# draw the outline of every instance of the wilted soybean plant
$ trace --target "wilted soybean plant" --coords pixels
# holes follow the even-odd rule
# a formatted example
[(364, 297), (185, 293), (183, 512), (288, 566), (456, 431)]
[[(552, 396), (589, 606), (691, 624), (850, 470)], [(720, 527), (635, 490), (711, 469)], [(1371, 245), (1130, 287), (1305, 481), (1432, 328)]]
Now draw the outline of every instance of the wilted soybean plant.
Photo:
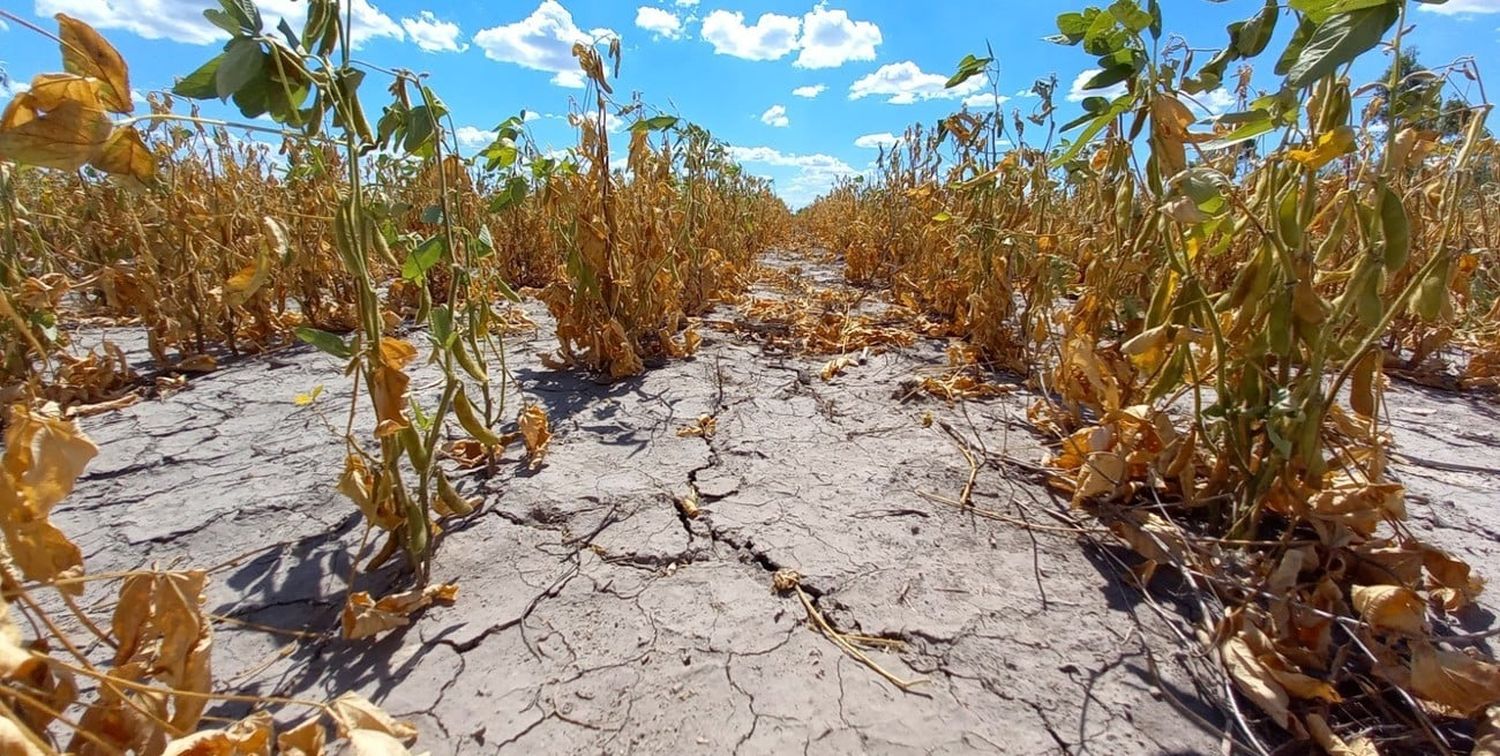
[[(504, 442), (492, 429), (503, 403), (493, 400), (485, 355), (494, 337), (488, 298), (472, 296), (470, 274), (473, 258), (486, 248), (488, 235), (457, 226), (450, 206), (464, 167), (448, 145), (447, 110), (438, 97), (415, 74), (380, 71), (392, 77), (391, 100), (373, 129), (359, 93), (370, 71), (351, 62), (347, 17), (333, 0), (312, 0), (300, 36), (284, 22), (271, 33), (252, 2), (223, 0), (221, 8), (204, 14), (231, 36), (222, 53), (179, 81), (173, 93), (193, 99), (232, 99), (247, 119), (263, 116), (315, 138), (329, 119), (343, 147), (346, 175), (333, 225), (334, 245), (356, 286), (357, 328), (351, 341), (306, 326), (298, 330), (299, 337), (335, 357), (348, 360), (348, 372), (367, 389), (375, 413), (377, 452), (367, 451), (353, 432), (354, 411), (351, 406), (347, 459), (338, 488), (358, 505), (370, 525), (387, 534), (372, 566), (401, 551), (423, 585), (429, 575), (435, 517), (468, 515), (475, 505), (459, 495), (438, 462), (443, 422), (453, 414), (468, 433), (493, 450)], [(439, 200), (423, 214), (437, 231), (411, 247), (399, 263), (369, 204), (362, 161), (375, 149), (392, 149), (435, 166)], [(417, 320), (428, 328), (436, 362), (443, 372), (442, 393), (435, 407), (424, 407), (409, 391), (408, 368), (419, 355), (414, 344), (387, 333), (386, 312), (372, 268), (382, 262), (399, 269), (402, 279), (416, 287), (420, 301)], [(441, 271), (447, 288), (435, 292), (428, 282)], [(476, 406), (464, 383), (471, 380), (483, 404)]]

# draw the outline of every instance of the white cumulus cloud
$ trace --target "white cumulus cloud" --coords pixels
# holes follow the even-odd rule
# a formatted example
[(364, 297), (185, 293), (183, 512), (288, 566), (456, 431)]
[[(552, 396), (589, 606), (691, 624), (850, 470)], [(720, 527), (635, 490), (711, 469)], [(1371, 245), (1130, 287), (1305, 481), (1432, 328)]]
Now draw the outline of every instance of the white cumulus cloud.
[(789, 126), (790, 121), (786, 109), (783, 105), (774, 105), (763, 113), (760, 118), (762, 122), (773, 127), (782, 128)]
[(417, 18), (402, 17), (401, 26), (417, 46), (425, 52), (462, 52), (468, 49), (468, 44), (459, 42), (461, 31), (457, 23), (439, 20), (432, 11), (421, 11)]
[(792, 94), (799, 97), (808, 98), (815, 98), (826, 90), (828, 86), (821, 84), (798, 87), (792, 90)]
[(850, 89), (849, 99), (859, 99), (869, 96), (886, 97), (889, 104), (910, 104), (924, 100), (965, 98), (982, 90), (988, 83), (987, 77), (983, 75), (974, 77), (951, 89), (945, 87), (948, 76), (923, 72), (913, 61), (904, 61), (883, 66), (874, 72), (854, 82)]
[(1447, 15), (1500, 13), (1500, 0), (1449, 0), (1445, 3), (1440, 5), (1425, 3), (1418, 3), (1419, 10)]
[(970, 108), (977, 109), (992, 110), (1002, 105), (1012, 98), (1006, 95), (997, 95), (992, 92), (982, 92), (970, 96), (965, 99), (963, 104)]
[[(203, 0), (36, 0), (35, 10), (38, 15), (49, 17), (59, 12), (74, 16), (101, 30), (117, 29), (126, 31), (147, 39), (167, 39), (184, 43), (205, 45), (224, 42), (228, 34), (206, 20), (201, 13), (208, 4)], [(351, 40), (356, 48), (375, 38), (405, 39), (405, 33), (397, 23), (367, 0), (352, 0), (353, 23)], [(275, 29), (279, 18), (285, 18), (294, 30), (302, 30), (306, 16), (306, 3), (299, 0), (262, 0), (257, 3), (268, 31)]]
[(474, 149), (488, 145), (497, 137), (498, 133), (494, 131), (481, 129), (473, 126), (465, 125), (457, 128), (454, 134), (460, 146), (466, 149)]
[(769, 13), (761, 15), (754, 25), (746, 25), (744, 13), (716, 10), (703, 19), (701, 36), (712, 45), (716, 53), (752, 60), (776, 60), (797, 49), (801, 23), (799, 18)]
[(874, 149), (893, 146), (901, 141), (902, 138), (888, 132), (880, 133), (866, 134), (855, 139), (854, 146), (865, 149)]
[(801, 207), (829, 189), (840, 178), (860, 173), (839, 159), (825, 154), (810, 154), (806, 155), (783, 153), (774, 148), (763, 146), (752, 147), (730, 146), (729, 151), (731, 159), (743, 164), (760, 164), (794, 171), (788, 182), (777, 182), (777, 193), (792, 207)]
[(585, 79), (571, 51), (574, 43), (592, 44), (595, 39), (618, 36), (610, 29), (594, 29), (586, 32), (577, 26), (570, 12), (555, 0), (542, 0), (537, 9), (524, 19), (513, 23), (486, 28), (475, 34), (474, 41), (490, 59), (500, 62), (512, 63), (534, 70), (553, 73), (552, 82), (560, 86), (582, 89)]
[(780, 59), (790, 53), (800, 51), (793, 65), (800, 68), (817, 69), (838, 67), (849, 61), (867, 61), (876, 59), (876, 47), (883, 42), (881, 30), (874, 22), (853, 20), (845, 10), (829, 10), (823, 2), (801, 17), (764, 13), (752, 24), (747, 24), (745, 15), (738, 11), (714, 10), (703, 20), (701, 37), (712, 44), (716, 53), (757, 61)]
[(659, 8), (648, 6), (640, 6), (637, 11), (635, 25), (660, 37), (671, 39), (679, 39), (683, 34), (683, 23), (676, 14)]
[(821, 4), (802, 18), (803, 29), (800, 41), (801, 51), (795, 63), (796, 67), (814, 69), (839, 67), (848, 61), (870, 61), (876, 59), (876, 48), (883, 40), (879, 27), (872, 22), (851, 20), (847, 12), (842, 10), (829, 10)]

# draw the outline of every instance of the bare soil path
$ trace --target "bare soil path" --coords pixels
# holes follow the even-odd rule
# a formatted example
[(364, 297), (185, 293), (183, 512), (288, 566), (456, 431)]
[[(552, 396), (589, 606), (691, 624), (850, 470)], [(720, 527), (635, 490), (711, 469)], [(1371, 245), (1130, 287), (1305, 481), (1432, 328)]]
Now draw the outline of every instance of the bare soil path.
[[(408, 628), (373, 643), (338, 640), (337, 617), (363, 528), (356, 509), (333, 489), (345, 452), (329, 422), (343, 428), (350, 386), (332, 359), (306, 348), (227, 365), (175, 395), (82, 422), (103, 451), (53, 520), (83, 546), (91, 573), (150, 565), (225, 566), (214, 575), (208, 607), (223, 617), (214, 654), (217, 679), (262, 694), (322, 699), (352, 688), (420, 727), (416, 752), (449, 753), (1209, 753), (1222, 748), (1221, 689), (1179, 636), (1191, 636), (1192, 608), (1176, 604), (1170, 584), (1147, 600), (1121, 574), (1129, 555), (1084, 542), (1045, 514), (1061, 508), (1026, 468), (998, 460), (1038, 461), (1043, 447), (1024, 427), (1025, 393), (955, 405), (934, 399), (901, 400), (900, 381), (943, 365), (945, 341), (928, 340), (871, 358), (826, 383), (817, 375), (824, 360), (771, 355), (749, 335), (707, 330), (700, 354), (610, 386), (542, 368), (536, 353), (551, 348), (551, 321), (540, 308), (528, 308), (541, 327), (534, 338), (510, 339), (510, 366), (527, 397), (546, 406), (556, 434), (545, 467), (504, 466), (495, 478), (465, 477), (460, 488), (486, 497), (482, 511), (443, 536), (432, 577), (461, 586), (456, 605), (429, 609)], [(1487, 574), (1500, 573), (1500, 530), (1491, 507), (1500, 479), (1494, 405), (1398, 386), (1391, 401), (1404, 479), (1427, 504), (1412, 504), (1414, 524)], [(924, 680), (905, 693), (815, 630), (798, 596), (772, 591), (774, 572), (795, 569), (814, 608), (839, 630), (896, 642), (869, 655), (899, 678)], [(923, 494), (956, 499), (972, 471), (946, 427), (971, 444), (982, 462), (971, 496), (978, 512), (963, 512)], [(818, 285), (839, 286), (835, 270), (775, 256), (767, 264), (804, 266)], [(707, 439), (677, 433), (705, 413), (717, 418), (717, 432)], [(430, 367), (414, 375), (413, 389), (430, 394), (436, 377)], [(312, 409), (291, 401), (320, 383), (325, 392)], [(388, 575), (361, 576), (359, 587), (379, 594)], [(687, 496), (700, 503), (699, 517), (685, 517), (676, 503)], [(723, 307), (714, 320), (740, 317)]]

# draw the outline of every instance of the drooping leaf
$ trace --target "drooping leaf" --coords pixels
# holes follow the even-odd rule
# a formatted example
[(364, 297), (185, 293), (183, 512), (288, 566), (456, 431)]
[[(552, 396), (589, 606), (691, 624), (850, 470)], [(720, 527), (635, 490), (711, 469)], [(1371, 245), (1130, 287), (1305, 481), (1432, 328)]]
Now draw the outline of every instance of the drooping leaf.
[(132, 126), (124, 126), (115, 129), (103, 146), (98, 157), (92, 161), (94, 166), (116, 176), (131, 179), (138, 182), (145, 182), (154, 177), (156, 168), (156, 157), (145, 144), (139, 132)]
[(415, 282), (423, 279), (427, 272), (444, 257), (446, 246), (441, 235), (434, 235), (409, 253), (402, 266), (401, 274), (404, 279)]
[(109, 138), (114, 125), (98, 103), (72, 99), (66, 99), (45, 112), (36, 107), (36, 98), (30, 91), (15, 96), (0, 117), (0, 157), (27, 164), (66, 170), (76, 170), (96, 158)]
[(190, 99), (204, 100), (217, 97), (217, 78), (218, 70), (224, 61), (225, 55), (221, 54), (213, 58), (185, 77), (181, 78), (172, 89), (173, 94)]
[(128, 69), (118, 51), (91, 27), (79, 20), (58, 12), (54, 17), (59, 25), (59, 35), (64, 69), (70, 73), (99, 80), (99, 98), (102, 104), (111, 111), (124, 114), (132, 113), (134, 107), (128, 80)]
[(216, 94), (221, 101), (225, 101), (262, 77), (265, 71), (267, 57), (259, 42), (249, 39), (242, 38), (231, 41), (216, 71), (215, 86)]
[(349, 359), (352, 355), (352, 351), (342, 338), (334, 334), (314, 328), (303, 326), (295, 329), (295, 333), (298, 339), (317, 348), (326, 353), (341, 359)]
[(1353, 60), (1379, 43), (1386, 31), (1394, 25), (1400, 14), (1400, 3), (1386, 1), (1372, 7), (1365, 7), (1332, 16), (1319, 24), (1287, 73), (1286, 84), (1296, 90), (1308, 86)]

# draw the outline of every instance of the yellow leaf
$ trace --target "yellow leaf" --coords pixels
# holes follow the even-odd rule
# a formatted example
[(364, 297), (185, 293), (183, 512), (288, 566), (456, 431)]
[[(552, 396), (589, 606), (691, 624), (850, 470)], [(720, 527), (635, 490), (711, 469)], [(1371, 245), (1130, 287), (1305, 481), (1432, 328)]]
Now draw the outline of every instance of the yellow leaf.
[[(82, 570), (82, 552), (47, 520), (53, 507), (72, 492), (76, 480), (97, 453), (97, 447), (70, 422), (37, 415), (18, 405), (12, 409), (10, 426), (5, 435), (5, 449), (0, 461), (0, 521), (11, 557), (27, 578), (35, 580), (51, 580), (69, 572)], [(82, 588), (74, 585), (66, 591), (75, 594)]]
[(539, 467), (545, 455), (551, 436), (547, 415), (540, 406), (533, 404), (524, 408), (518, 419), (518, 423), (528, 455), (531, 469)]
[(198, 354), (183, 359), (179, 361), (170, 368), (175, 371), (193, 373), (209, 373), (217, 369), (217, 360), (211, 354)]
[(1126, 480), (1127, 467), (1125, 458), (1118, 453), (1105, 451), (1091, 453), (1081, 467), (1075, 494), (1075, 502), (1107, 494), (1111, 497), (1117, 492)]
[(145, 144), (137, 130), (129, 125), (115, 129), (103, 146), (99, 155), (91, 162), (94, 166), (113, 175), (144, 182), (154, 177), (156, 169), (156, 160), (154, 155)]
[(1312, 170), (1318, 170), (1336, 158), (1353, 151), (1355, 143), (1355, 133), (1351, 126), (1345, 125), (1321, 134), (1313, 150), (1295, 149), (1287, 151), (1288, 157)]
[(232, 308), (242, 305), (265, 284), (270, 274), (270, 261), (267, 254), (262, 250), (253, 262), (239, 271), (226, 282), (225, 303)]
[(51, 108), (40, 107), (35, 96), (29, 91), (15, 96), (0, 117), (0, 158), (26, 164), (71, 171), (82, 167), (98, 155), (111, 134), (113, 125), (106, 113), (96, 104), (73, 99), (64, 99)]
[(457, 584), (444, 584), (387, 596), (376, 601), (366, 592), (358, 592), (350, 595), (341, 615), (342, 632), (346, 639), (357, 640), (374, 636), (409, 624), (409, 615), (434, 603), (450, 604), (457, 594)]
[(1334, 733), (1324, 717), (1315, 713), (1306, 715), (1305, 720), (1309, 734), (1316, 743), (1330, 756), (1380, 756), (1380, 751), (1373, 741), (1364, 736), (1358, 736), (1345, 740)]
[(262, 711), (251, 715), (227, 728), (201, 731), (173, 741), (168, 744), (161, 756), (269, 756), (274, 721), (269, 713)]
[(404, 744), (416, 740), (417, 730), (409, 724), (397, 721), (363, 696), (350, 692), (341, 696), (330, 704), (328, 712), (333, 719), (340, 737), (350, 737), (351, 733), (360, 730), (372, 731), (388, 735)]
[(1289, 698), (1285, 690), (1274, 680), (1247, 643), (1240, 636), (1229, 638), (1221, 647), (1221, 655), (1227, 671), (1242, 693), (1268, 715), (1275, 723), (1283, 728), (1287, 728), (1290, 715), (1288, 710)]
[(59, 12), (54, 16), (59, 25), (59, 36), (61, 40), (61, 50), (65, 71), (99, 80), (101, 100), (114, 112), (125, 114), (133, 112), (133, 104), (128, 79), (128, 70), (123, 59), (113, 46), (87, 24)]
[(205, 730), (171, 741), (163, 752), (161, 756), (237, 756), (237, 751), (224, 730)]
[(402, 743), (390, 735), (382, 732), (362, 729), (351, 731), (348, 737), (350, 756), (407, 756), (410, 752)]
[(1500, 702), (1500, 668), (1493, 663), (1473, 658), (1466, 655), (1437, 649), (1427, 642), (1414, 644), (1411, 665), (1411, 691), (1423, 698), (1445, 706), (1467, 716)]
[(1363, 619), (1375, 628), (1391, 630), (1408, 635), (1418, 636), (1426, 634), (1425, 606), (1421, 598), (1412, 589), (1393, 585), (1378, 585), (1374, 586), (1354, 586), (1351, 591), (1353, 605)]
[(99, 102), (99, 85), (97, 81), (71, 74), (43, 73), (34, 77), (27, 92), (31, 102), (36, 109), (42, 111), (49, 111), (68, 101), (76, 101), (87, 107), (99, 108), (103, 105)]
[(324, 388), (322, 384), (318, 384), (310, 392), (297, 394), (294, 398), (294, 404), (298, 406), (307, 406), (313, 404), (321, 394)]
[(313, 716), (291, 729), (285, 731), (277, 737), (277, 749), (281, 756), (323, 756), (326, 734), (319, 716)]
[(1474, 574), (1470, 566), (1438, 549), (1424, 547), (1422, 551), (1422, 564), (1428, 575), (1427, 586), (1431, 594), (1441, 602), (1446, 611), (1455, 612), (1474, 602), (1484, 589), (1484, 580), (1479, 576)]

